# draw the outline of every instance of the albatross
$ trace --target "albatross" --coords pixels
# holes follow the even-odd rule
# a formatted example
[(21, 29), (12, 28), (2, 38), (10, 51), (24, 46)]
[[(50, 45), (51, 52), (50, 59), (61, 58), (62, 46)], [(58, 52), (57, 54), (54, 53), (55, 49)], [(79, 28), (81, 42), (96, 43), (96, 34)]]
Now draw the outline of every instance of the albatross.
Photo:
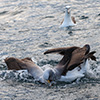
[[(43, 53), (45, 54), (54, 53), (58, 53), (62, 55), (63, 56), (61, 60), (59, 62), (55, 67), (56, 68), (49, 68), (43, 71), (42, 69), (31, 60), (32, 59), (28, 57), (23, 59), (13, 58), (15, 57), (10, 57), (5, 59), (5, 63), (7, 64), (8, 70), (21, 70), (25, 69), (28, 70), (28, 71), (34, 78), (35, 79), (40, 82), (42, 83), (49, 84), (51, 85), (53, 82), (60, 81), (71, 82), (78, 78), (83, 77), (85, 72), (86, 71), (83, 71), (85, 65), (85, 68), (88, 64), (88, 60), (91, 59), (96, 61), (96, 57), (94, 55), (95, 51), (90, 52), (90, 46), (88, 44), (84, 45), (81, 49), (81, 47), (74, 46), (70, 47), (58, 48), (50, 49)], [(75, 72), (79, 73), (76, 77), (72, 75), (74, 73), (75, 75)]]
[(71, 17), (70, 6), (66, 6), (65, 11), (65, 16), (62, 22), (61, 23), (60, 28), (64, 27), (68, 27), (76, 25), (76, 22), (74, 17), (72, 15)]

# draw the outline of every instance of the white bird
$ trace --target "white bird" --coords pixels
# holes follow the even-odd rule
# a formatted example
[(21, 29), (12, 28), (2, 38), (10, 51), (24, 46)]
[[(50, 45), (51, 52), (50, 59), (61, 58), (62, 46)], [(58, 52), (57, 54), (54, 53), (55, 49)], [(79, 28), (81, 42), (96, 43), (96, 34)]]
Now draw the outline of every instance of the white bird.
[(47, 69), (43, 71), (42, 69), (31, 60), (31, 58), (18, 59), (13, 57), (7, 58), (5, 60), (6, 65), (7, 63), (8, 70), (21, 70), (25, 69), (28, 70), (29, 73), (33, 76), (35, 80), (41, 82), (41, 83), (50, 84), (50, 86), (53, 82), (60, 81), (71, 82), (75, 80), (76, 79), (80, 78), (84, 76), (85, 70), (82, 69), (86, 68), (83, 66), (87, 66), (87, 61), (88, 61), (87, 59), (91, 58), (92, 60), (96, 60), (95, 56), (93, 55), (95, 52), (96, 51), (90, 52), (90, 46), (88, 45), (83, 46), (82, 48), (74, 46), (70, 47), (60, 48), (51, 49), (46, 51), (44, 54), (54, 53), (58, 53), (62, 55), (63, 55), (63, 57), (54, 69), (50, 68)]
[(71, 17), (70, 6), (66, 6), (65, 15), (64, 19), (61, 23), (60, 28), (64, 27), (68, 27), (76, 25), (76, 22), (74, 17), (72, 15)]

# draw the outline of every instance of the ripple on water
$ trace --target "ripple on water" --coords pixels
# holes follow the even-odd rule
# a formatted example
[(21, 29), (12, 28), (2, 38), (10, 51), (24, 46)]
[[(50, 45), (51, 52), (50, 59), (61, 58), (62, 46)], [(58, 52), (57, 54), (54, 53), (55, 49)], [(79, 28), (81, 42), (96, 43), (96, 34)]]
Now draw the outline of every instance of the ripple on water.
[(46, 42), (38, 46), (42, 48), (47, 47), (51, 47), (53, 45), (50, 43)]
[(0, 16), (5, 14), (9, 11), (2, 11), (4, 12), (0, 12)]

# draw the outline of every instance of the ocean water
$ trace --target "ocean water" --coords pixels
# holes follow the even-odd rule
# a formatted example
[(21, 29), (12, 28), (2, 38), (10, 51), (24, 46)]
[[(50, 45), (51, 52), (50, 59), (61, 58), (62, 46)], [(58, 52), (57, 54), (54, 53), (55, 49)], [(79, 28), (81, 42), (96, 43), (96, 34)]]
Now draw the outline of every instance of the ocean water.
[[(100, 100), (100, 44), (100, 0), (0, 0), (0, 100)], [(47, 50), (51, 48), (63, 47), (74, 46), (79, 46), (81, 47), (86, 44), (90, 44), (91, 47), (91, 51), (94, 50), (96, 51), (97, 62), (90, 61), (91, 68), (91, 75), (89, 75), (80, 80), (79, 83), (74, 82), (69, 84), (65, 83), (58, 83), (58, 84), (51, 87), (49, 87), (43, 84), (36, 82), (34, 82), (34, 79), (26, 72), (28, 71), (18, 71), (20, 72), (12, 71), (8, 71), (5, 62), (4, 64), (4, 59), (7, 57), (15, 57), (20, 58), (29, 57), (33, 57), (39, 66), (41, 67), (48, 64), (52, 66), (55, 66), (61, 58), (61, 56), (56, 54), (44, 55), (43, 53)], [(66, 5), (71, 6), (71, 14), (75, 17), (77, 24), (77, 25), (73, 27), (69, 30), (65, 28), (61, 29), (62, 28), (59, 28), (61, 22), (64, 17), (65, 11), (65, 6), (68, 6)]]

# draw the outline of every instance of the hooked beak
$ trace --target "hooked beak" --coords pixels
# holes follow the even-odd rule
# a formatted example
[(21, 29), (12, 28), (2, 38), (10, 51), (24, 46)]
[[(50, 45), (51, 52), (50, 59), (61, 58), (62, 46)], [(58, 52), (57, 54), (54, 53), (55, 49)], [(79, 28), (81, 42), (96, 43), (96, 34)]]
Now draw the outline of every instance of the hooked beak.
[(48, 80), (47, 81), (50, 85), (50, 80)]

